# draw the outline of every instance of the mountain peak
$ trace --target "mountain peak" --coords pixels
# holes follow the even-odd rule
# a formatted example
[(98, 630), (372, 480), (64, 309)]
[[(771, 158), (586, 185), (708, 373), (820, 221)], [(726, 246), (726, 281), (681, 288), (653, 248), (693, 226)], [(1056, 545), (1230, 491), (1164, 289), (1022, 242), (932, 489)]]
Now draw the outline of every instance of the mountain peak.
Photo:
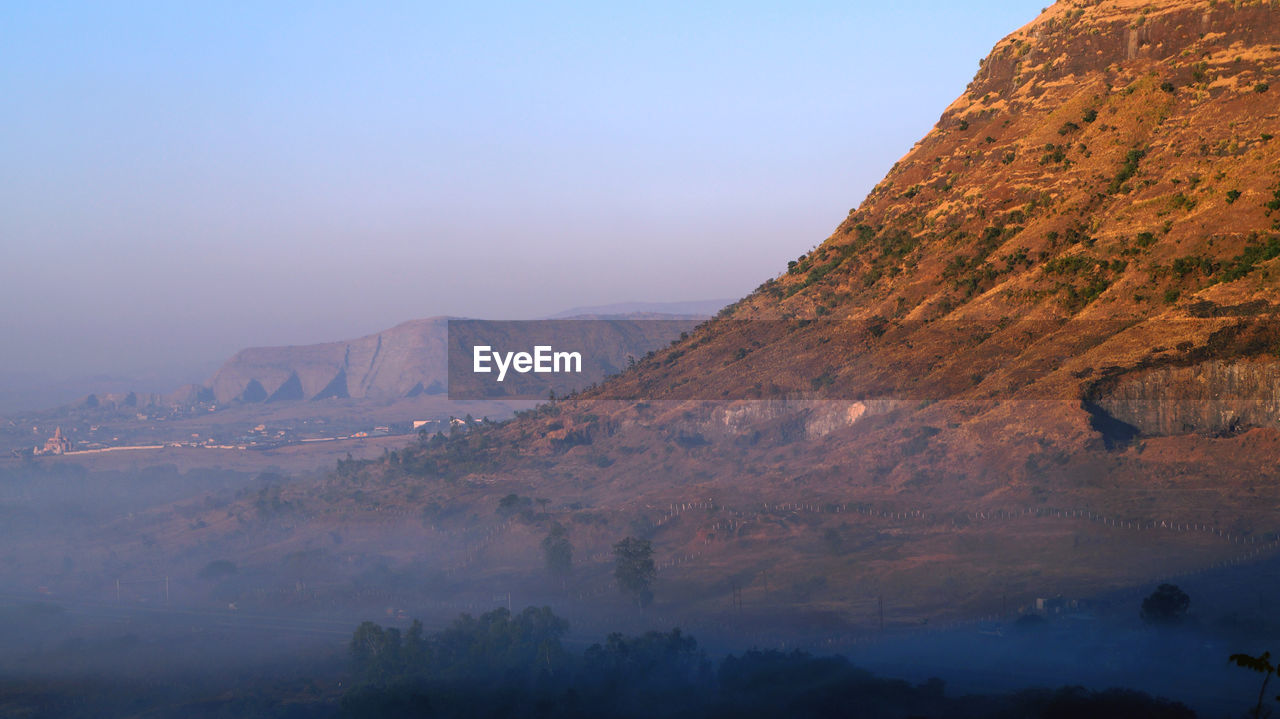
[(955, 119), (969, 113), (1033, 103), (1048, 89), (1100, 71), (1117, 75), (1155, 63), (1165, 63), (1166, 74), (1184, 81), (1195, 75), (1225, 69), (1212, 67), (1217, 64), (1274, 59), (1275, 50), (1266, 46), (1277, 40), (1276, 9), (1268, 2), (1211, 2), (1187, 0), (1077, 2), (1057, 2), (1032, 22), (998, 42), (965, 93), (947, 112)]
[(1242, 272), (1274, 226), (1277, 107), (1271, 85), (1280, 70), (1280, 12), (1267, 3), (1119, 2), (1061, 2), (996, 45), (965, 92), (816, 251), (793, 261), (785, 275), (765, 283), (740, 309), (762, 314), (930, 319), (945, 316), (1155, 316), (1198, 300), (1235, 304), (1273, 292), (1254, 283), (1225, 286), (1252, 273)]

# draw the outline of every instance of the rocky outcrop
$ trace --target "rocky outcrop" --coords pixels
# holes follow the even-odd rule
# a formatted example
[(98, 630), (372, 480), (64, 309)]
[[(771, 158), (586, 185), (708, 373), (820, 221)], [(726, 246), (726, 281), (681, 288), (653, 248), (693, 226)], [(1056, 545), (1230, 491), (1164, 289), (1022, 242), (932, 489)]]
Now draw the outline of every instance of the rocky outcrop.
[(1175, 366), (1146, 369), (1121, 376), (1090, 400), (1091, 404), (1112, 420), (1131, 427), (1138, 435), (1151, 436), (1193, 433), (1228, 434), (1255, 427), (1280, 427), (1280, 363), (1265, 361), (1232, 361), (1216, 360), (1189, 366)]
[[(1270, 3), (1187, 2), (1183, 0), (1159, 0), (1136, 5), (1122, 2), (1087, 3), (1058, 1), (1035, 21), (1004, 39), (983, 62), (967, 93), (969, 97), (1011, 98), (1037, 92), (1035, 88), (1076, 79), (1115, 65), (1137, 61), (1163, 61), (1184, 56), (1193, 45), (1203, 52), (1203, 43), (1244, 47), (1280, 42), (1280, 30), (1275, 21), (1276, 8)], [(1180, 63), (1177, 73), (1178, 86), (1198, 80), (1196, 67)]]
[(770, 425), (787, 425), (796, 438), (814, 439), (853, 425), (865, 416), (885, 413), (904, 403), (891, 400), (848, 401), (844, 400), (755, 400), (738, 402), (716, 411), (711, 429), (720, 429), (731, 434), (748, 434)]
[(399, 399), (428, 386), (442, 386), (447, 380), (446, 344), (448, 318), (437, 317), (407, 322), (385, 331), (348, 341), (299, 346), (252, 348), (236, 353), (209, 381), (208, 386), (216, 402), (344, 398)]

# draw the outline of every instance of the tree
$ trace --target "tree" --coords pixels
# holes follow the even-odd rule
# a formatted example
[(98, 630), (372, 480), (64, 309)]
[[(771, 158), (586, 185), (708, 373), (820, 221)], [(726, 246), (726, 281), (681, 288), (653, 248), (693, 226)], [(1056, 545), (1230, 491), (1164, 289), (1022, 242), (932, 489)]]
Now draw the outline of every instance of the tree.
[(569, 629), (568, 622), (545, 607), (529, 607), (514, 615), (505, 608), (496, 609), (474, 618), (463, 614), (444, 630), (434, 635), (430, 643), (431, 665), (430, 677), (442, 680), (491, 680), (496, 677), (514, 678), (522, 676), (529, 680), (562, 672), (568, 656), (559, 640)]
[(415, 668), (426, 666), (430, 656), (428, 643), (424, 633), (424, 627), (420, 620), (414, 619), (405, 635), (401, 649), (401, 662), (407, 666)]
[(1141, 616), (1143, 620), (1151, 624), (1173, 625), (1181, 622), (1187, 613), (1190, 603), (1190, 597), (1176, 585), (1166, 583), (1160, 585), (1153, 593), (1143, 600), (1141, 607)]
[(615, 575), (620, 591), (634, 599), (641, 608), (652, 602), (653, 596), (651, 586), (656, 574), (656, 567), (652, 558), (652, 547), (649, 541), (632, 537), (628, 537), (614, 545), (615, 565)]
[(514, 493), (510, 493), (501, 499), (500, 498), (496, 512), (504, 518), (512, 516), (531, 506), (533, 501), (529, 498), (520, 496)]
[(711, 664), (694, 638), (676, 628), (669, 632), (651, 631), (641, 636), (627, 637), (620, 633), (610, 633), (604, 644), (593, 644), (584, 653), (584, 670), (589, 679), (613, 686), (643, 702), (656, 695), (675, 689), (693, 690), (700, 685), (705, 687), (712, 678)]
[(200, 579), (220, 579), (237, 573), (237, 566), (232, 562), (228, 560), (212, 560), (199, 572)]
[(390, 686), (427, 680), (448, 682), (467, 681), (489, 681), (499, 677), (504, 681), (536, 680), (540, 677), (562, 674), (569, 659), (559, 640), (569, 629), (568, 622), (552, 613), (549, 607), (530, 607), (514, 615), (503, 607), (476, 617), (462, 614), (442, 631), (427, 635), (421, 622), (415, 620), (404, 634), (398, 629), (366, 621), (356, 629), (348, 646), (356, 683), (361, 685)]
[(1261, 719), (1265, 716), (1264, 709), (1265, 696), (1267, 687), (1272, 676), (1280, 672), (1280, 668), (1270, 663), (1270, 652), (1264, 652), (1258, 657), (1246, 654), (1234, 654), (1229, 657), (1229, 661), (1243, 668), (1262, 673), (1264, 677), (1259, 693), (1256, 706), (1250, 712), (1254, 719)]
[(559, 522), (553, 522), (548, 534), (541, 543), (547, 570), (550, 574), (563, 582), (572, 571), (572, 560), (573, 548), (568, 536), (568, 532)]
[(357, 677), (366, 682), (385, 682), (401, 672), (401, 640), (399, 630), (394, 628), (385, 629), (373, 622), (365, 621), (355, 631), (349, 646), (349, 651)]

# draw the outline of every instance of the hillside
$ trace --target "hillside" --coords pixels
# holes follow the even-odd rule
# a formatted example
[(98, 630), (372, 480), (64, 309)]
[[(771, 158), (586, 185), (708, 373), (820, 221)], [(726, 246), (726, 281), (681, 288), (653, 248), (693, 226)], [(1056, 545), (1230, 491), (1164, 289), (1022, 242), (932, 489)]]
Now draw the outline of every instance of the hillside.
[[(747, 602), (817, 623), (865, 626), (875, 621), (875, 597), (890, 596), (899, 623), (970, 617), (1060, 594), (1078, 597), (1269, 554), (1277, 547), (1275, 458), (1280, 446), (1274, 322), (1280, 237), (1280, 140), (1276, 140), (1280, 12), (1271, 2), (1059, 2), (995, 47), (966, 91), (827, 240), (718, 317), (589, 394), (549, 404), (508, 423), (409, 447), (370, 464), (344, 466), (321, 486), (282, 489), (278, 514), (248, 502), (209, 514), (199, 532), (174, 524), (164, 534), (195, 558), (236, 547), (263, 564), (341, 533), (332, 572), (355, 572), (372, 555), (411, 575), (444, 571), (436, 589), (477, 596), (542, 575), (538, 543), (554, 521), (569, 527), (578, 562), (574, 580), (580, 601), (614, 597), (608, 578), (610, 544), (631, 533), (652, 539), (661, 559), (659, 598), (673, 611), (706, 618)], [(304, 386), (304, 394), (331, 380), (341, 358), (332, 348)], [(383, 543), (397, 531), (425, 539), (431, 547)], [(527, 509), (511, 519), (498, 511), (511, 495)], [(348, 388), (366, 380), (348, 371)]]
[[(1178, 399), (1223, 396), (1271, 400), (1270, 372), (1249, 361), (1273, 354), (1276, 283), (1270, 276), (1279, 247), (1280, 176), (1274, 139), (1279, 107), (1270, 86), (1280, 63), (1280, 28), (1275, 7), (1266, 3), (1059, 3), (996, 46), (967, 90), (827, 241), (736, 306), (731, 318), (830, 318), (882, 323), (888, 338), (869, 351), (841, 342), (840, 327), (829, 322), (817, 331), (783, 325), (794, 341), (772, 335), (747, 346), (742, 328), (724, 322), (679, 348), (676, 363), (660, 356), (629, 380), (643, 393), (658, 395), (710, 370), (712, 383), (737, 384), (756, 374), (796, 386), (830, 371), (831, 394), (858, 390), (869, 376), (897, 368), (915, 377), (955, 365), (976, 376), (968, 397), (1098, 399), (1150, 432), (1239, 428), (1225, 412), (1156, 420), (1118, 402), (1118, 397), (1155, 399), (1156, 388), (1125, 392), (1125, 385), (1157, 373), (1173, 381), (1195, 375), (1208, 384), (1189, 393), (1166, 386)], [(745, 363), (724, 363), (741, 346), (752, 352)], [(1272, 423), (1276, 416), (1253, 413), (1244, 424)], [(1254, 330), (1237, 328), (1245, 316)]]

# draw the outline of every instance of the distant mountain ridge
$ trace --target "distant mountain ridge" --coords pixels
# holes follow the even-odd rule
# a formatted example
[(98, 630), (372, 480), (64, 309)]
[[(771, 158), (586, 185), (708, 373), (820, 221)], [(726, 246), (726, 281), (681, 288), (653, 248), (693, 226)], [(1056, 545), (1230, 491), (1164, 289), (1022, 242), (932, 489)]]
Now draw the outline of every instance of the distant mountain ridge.
[[(169, 393), (128, 391), (117, 386), (86, 396), (76, 404), (82, 408), (109, 407), (181, 406), (199, 403), (268, 402), (337, 399), (365, 399), (386, 402), (423, 395), (444, 394), (447, 390), (447, 343), (449, 316), (437, 316), (407, 321), (390, 328), (353, 339), (302, 345), (255, 347), (243, 349), (224, 362), (204, 384), (187, 384)], [(553, 315), (545, 319), (706, 319), (728, 303), (727, 299), (677, 302), (633, 302), (573, 308)], [(656, 347), (626, 348), (638, 355)]]
[[(442, 316), (404, 322), (387, 330), (351, 340), (298, 346), (247, 348), (229, 359), (206, 384), (215, 402), (222, 403), (237, 401), (254, 402), (338, 398), (363, 398), (386, 401), (426, 394), (444, 394), (448, 383), (447, 338), (450, 317)], [(651, 303), (640, 302), (576, 308), (556, 314), (547, 319), (704, 319), (728, 303), (720, 300), (687, 302)], [(626, 348), (638, 355), (656, 347)]]
[(223, 403), (239, 400), (251, 402), (335, 398), (362, 398), (390, 400), (426, 393), (443, 393), (447, 379), (446, 346), (448, 316), (407, 321), (387, 330), (351, 340), (296, 346), (248, 348), (237, 353), (216, 372), (207, 384), (216, 402)]

